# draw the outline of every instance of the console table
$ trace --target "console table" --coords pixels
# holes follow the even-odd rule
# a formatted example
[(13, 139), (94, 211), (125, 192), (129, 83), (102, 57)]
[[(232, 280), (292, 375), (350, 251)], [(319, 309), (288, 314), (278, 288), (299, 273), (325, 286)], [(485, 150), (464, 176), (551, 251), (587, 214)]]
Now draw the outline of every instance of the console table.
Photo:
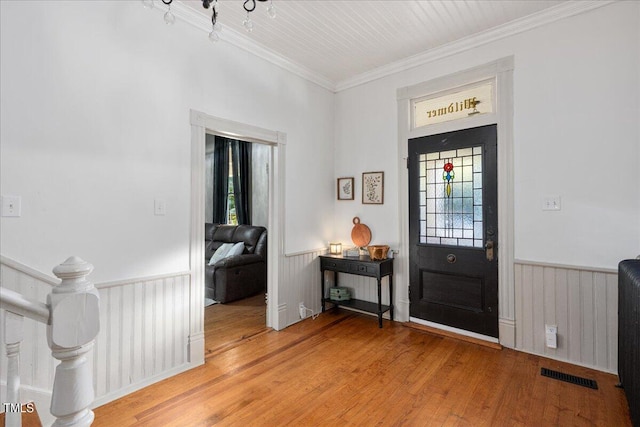
[[(377, 260), (371, 260), (369, 256), (351, 257), (346, 257), (339, 255), (321, 255), (320, 259), (322, 298), (322, 311), (325, 312), (325, 303), (329, 302), (337, 306), (343, 306), (352, 308), (367, 312), (378, 314), (379, 327), (382, 328), (382, 314), (389, 311), (391, 320), (394, 320), (393, 293), (393, 259)], [(338, 286), (338, 273), (345, 273), (363, 276), (373, 277), (377, 279), (378, 301), (376, 303), (354, 299), (339, 301), (325, 297), (325, 292), (324, 275), (325, 271), (334, 271), (334, 286)], [(389, 305), (382, 305), (381, 300), (382, 295), (381, 286), (381, 279), (386, 276), (389, 276)]]

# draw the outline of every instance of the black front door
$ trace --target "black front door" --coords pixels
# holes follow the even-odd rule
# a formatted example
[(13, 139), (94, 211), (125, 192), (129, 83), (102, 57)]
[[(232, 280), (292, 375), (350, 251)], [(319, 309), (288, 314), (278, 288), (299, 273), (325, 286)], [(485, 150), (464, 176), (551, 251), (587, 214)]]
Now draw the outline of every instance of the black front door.
[(497, 297), (498, 277), (497, 176), (497, 148), (496, 125), (480, 127), (408, 140), (409, 173), (410, 316), (492, 337), (498, 337), (498, 301)]

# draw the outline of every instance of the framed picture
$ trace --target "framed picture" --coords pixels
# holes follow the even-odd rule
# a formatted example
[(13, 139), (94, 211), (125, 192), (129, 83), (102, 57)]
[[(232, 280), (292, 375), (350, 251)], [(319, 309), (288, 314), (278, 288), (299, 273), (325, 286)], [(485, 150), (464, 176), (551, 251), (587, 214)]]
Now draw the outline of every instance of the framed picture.
[(384, 172), (366, 172), (362, 174), (362, 204), (383, 204), (384, 198)]
[(354, 178), (352, 177), (337, 178), (337, 200), (354, 200)]

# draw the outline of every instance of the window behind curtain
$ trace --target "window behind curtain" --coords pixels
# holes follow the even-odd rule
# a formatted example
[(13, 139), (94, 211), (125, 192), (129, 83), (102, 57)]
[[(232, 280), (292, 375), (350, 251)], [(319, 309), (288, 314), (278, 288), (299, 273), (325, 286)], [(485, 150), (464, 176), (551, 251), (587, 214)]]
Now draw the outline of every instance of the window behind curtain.
[(229, 162), (228, 190), (227, 199), (227, 224), (236, 225), (238, 224), (235, 202), (234, 179), (234, 172), (233, 161), (232, 148), (230, 143), (228, 148)]
[(207, 167), (212, 169), (206, 173), (207, 185), (206, 217), (208, 222), (237, 225), (238, 224), (251, 224), (251, 143), (218, 136), (207, 135)]

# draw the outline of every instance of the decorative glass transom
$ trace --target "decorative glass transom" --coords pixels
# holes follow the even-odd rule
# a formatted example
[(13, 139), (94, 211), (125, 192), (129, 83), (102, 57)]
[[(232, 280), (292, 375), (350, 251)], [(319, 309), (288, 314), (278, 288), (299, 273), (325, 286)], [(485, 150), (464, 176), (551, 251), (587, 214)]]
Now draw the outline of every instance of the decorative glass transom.
[(484, 114), (493, 112), (495, 80), (489, 80), (472, 87), (462, 88), (444, 95), (438, 95), (434, 97), (423, 97), (412, 100), (412, 129), (448, 121), (461, 119), (478, 114)]
[(420, 243), (474, 247), (483, 248), (482, 169), (482, 146), (422, 154), (419, 159), (420, 201)]

